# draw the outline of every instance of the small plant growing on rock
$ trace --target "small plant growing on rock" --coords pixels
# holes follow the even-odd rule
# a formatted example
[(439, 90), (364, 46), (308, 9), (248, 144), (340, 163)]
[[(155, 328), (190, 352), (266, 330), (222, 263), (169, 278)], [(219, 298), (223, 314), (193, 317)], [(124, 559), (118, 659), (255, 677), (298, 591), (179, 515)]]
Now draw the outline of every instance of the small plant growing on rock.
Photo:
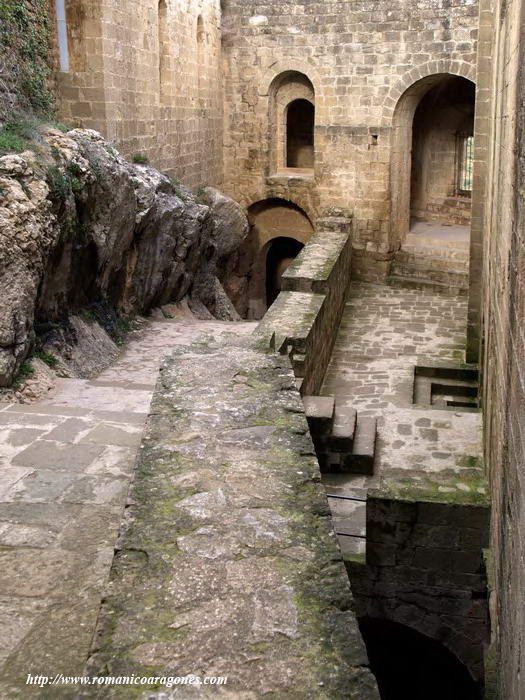
[(31, 147), (31, 141), (35, 140), (38, 135), (34, 124), (29, 120), (22, 117), (15, 117), (4, 124), (0, 131), (0, 155), (4, 155), (8, 153), (16, 152), (20, 152)]
[(65, 201), (68, 197), (70, 193), (70, 181), (58, 167), (54, 166), (50, 166), (47, 171), (47, 180), (52, 198), (62, 201)]
[(50, 122), (49, 125), (54, 128), (62, 132), (62, 133), (66, 133), (70, 131), (72, 129), (71, 128), (59, 122)]
[(74, 176), (79, 177), (82, 173), (82, 169), (78, 164), (73, 161), (71, 161), (68, 165), (68, 169), (70, 173)]
[(143, 154), (139, 153), (135, 153), (132, 158), (133, 162), (133, 163), (140, 164), (148, 164), (149, 160), (147, 156)]
[(51, 368), (53, 369), (57, 366), (58, 362), (57, 358), (53, 354), (48, 353), (41, 349), (35, 351), (35, 357), (39, 358), (43, 362)]
[(33, 376), (35, 371), (31, 364), (30, 359), (27, 359), (21, 366), (12, 384), (12, 389), (18, 390), (24, 383), (28, 379)]

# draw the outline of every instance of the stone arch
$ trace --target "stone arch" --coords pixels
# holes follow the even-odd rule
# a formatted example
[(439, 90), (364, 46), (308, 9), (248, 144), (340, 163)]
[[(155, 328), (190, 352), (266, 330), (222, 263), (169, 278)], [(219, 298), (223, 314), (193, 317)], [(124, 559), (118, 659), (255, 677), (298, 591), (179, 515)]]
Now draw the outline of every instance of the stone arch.
[(284, 192), (282, 186), (269, 184), (265, 188), (255, 187), (244, 196), (240, 202), (247, 210), (256, 205), (260, 202), (273, 199), (280, 199), (288, 202), (304, 212), (309, 221), (312, 223), (318, 218), (319, 212), (318, 208), (319, 204), (318, 199), (313, 192), (303, 187), (298, 187), (288, 186)]
[(446, 71), (422, 75), (400, 92), (403, 86), (413, 77), (425, 72), (420, 69), (413, 69), (404, 78), (392, 94), (399, 94), (390, 118), (391, 134), (390, 177), (390, 237), (389, 246), (391, 250), (395, 250), (400, 246), (410, 227), (412, 147), (414, 116), (419, 105), (429, 92), (453, 78), (460, 78), (473, 83), (472, 77), (467, 77), (461, 73), (472, 76), (473, 69), (466, 63), (447, 61), (428, 64), (430, 66), (445, 64), (443, 67), (455, 68), (455, 72)]
[[(268, 124), (269, 131), (268, 135), (270, 147), (270, 171), (274, 173), (280, 170), (295, 166), (289, 166), (288, 149), (288, 118), (290, 105), (300, 101), (311, 104), (315, 114), (315, 89), (307, 74), (293, 70), (286, 70), (276, 76), (269, 87)], [(313, 168), (314, 160), (314, 149), (313, 136), (315, 123), (312, 127), (311, 153), (309, 169)]]
[[(480, 700), (482, 683), (479, 672), (473, 671), (468, 662), (469, 655), (467, 650), (447, 639), (440, 639), (440, 635), (425, 629), (425, 625), (387, 617), (374, 616), (359, 618), (359, 624), (368, 652), (372, 671), (377, 678), (381, 694), (390, 697), (428, 697), (434, 700), (453, 696), (473, 700)], [(410, 677), (412, 684), (406, 682)]]
[(321, 82), (320, 77), (315, 67), (311, 64), (291, 59), (293, 60), (281, 61), (275, 62), (264, 74), (261, 82), (264, 92), (259, 94), (268, 97), (270, 94), (272, 85), (279, 76), (289, 72), (294, 72), (302, 74), (307, 78), (312, 85), (315, 94), (320, 94), (321, 88)]
[(475, 66), (467, 62), (448, 59), (432, 61), (413, 67), (402, 76), (389, 90), (383, 102), (380, 126), (391, 126), (396, 108), (400, 99), (404, 93), (416, 83), (423, 79), (427, 78), (440, 74), (447, 74), (454, 75), (465, 78), (475, 83), (476, 79), (476, 71)]
[[(303, 246), (313, 234), (314, 228), (308, 215), (301, 207), (286, 199), (275, 197), (257, 201), (248, 208), (248, 217), (250, 224), (250, 230), (246, 239), (241, 247), (235, 254), (235, 259), (228, 262), (226, 274), (221, 276), (225, 288), (241, 316), (251, 319), (261, 319), (267, 309), (267, 258), (271, 242), (279, 238), (290, 239)], [(298, 253), (300, 248), (296, 248), (295, 253), (284, 255), (289, 258)]]

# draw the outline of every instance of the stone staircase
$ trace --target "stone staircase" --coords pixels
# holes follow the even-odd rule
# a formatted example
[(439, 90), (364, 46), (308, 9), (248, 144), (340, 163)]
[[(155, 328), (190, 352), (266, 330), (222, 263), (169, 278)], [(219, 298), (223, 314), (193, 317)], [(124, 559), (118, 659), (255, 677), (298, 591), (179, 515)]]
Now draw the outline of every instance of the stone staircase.
[(377, 428), (376, 418), (365, 416), (360, 416), (354, 408), (337, 405), (334, 396), (303, 396), (305, 411), (320, 466), (322, 472), (342, 472), (367, 475), (372, 475), (374, 470), (375, 452)]
[[(434, 235), (431, 226), (428, 234), (414, 233), (409, 233), (400, 250), (396, 253), (388, 279), (388, 285), (396, 287), (423, 289), (445, 294), (465, 296), (468, 292), (469, 246), (468, 238), (464, 235), (456, 239), (451, 235)], [(447, 228), (443, 227), (443, 234), (447, 234)]]
[(449, 196), (442, 202), (429, 202), (424, 211), (416, 211), (415, 216), (417, 219), (437, 221), (445, 223), (466, 226), (470, 225), (471, 217), (471, 197)]

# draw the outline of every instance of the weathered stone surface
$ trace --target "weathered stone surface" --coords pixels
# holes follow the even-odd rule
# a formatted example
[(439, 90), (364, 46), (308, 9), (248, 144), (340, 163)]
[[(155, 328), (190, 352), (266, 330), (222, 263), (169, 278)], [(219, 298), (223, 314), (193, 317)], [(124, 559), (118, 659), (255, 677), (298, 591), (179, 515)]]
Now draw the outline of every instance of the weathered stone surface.
[[(299, 394), (293, 388), (293, 377), (286, 358), (254, 349), (252, 342), (233, 339), (228, 347), (205, 343), (178, 350), (164, 364), (153, 400), (135, 482), (129, 527), (122, 535), (111, 575), (110, 591), (103, 606), (99, 635), (89, 667), (92, 673), (111, 667), (111, 673), (228, 675), (225, 697), (257, 697), (267, 693), (294, 698), (319, 697), (377, 698), (375, 683), (369, 672), (355, 617), (350, 611), (352, 598), (335, 540)], [(147, 697), (179, 697), (176, 693), (152, 690)], [(104, 689), (109, 696), (124, 696), (122, 688)]]
[(215, 242), (219, 259), (232, 254), (244, 241), (248, 232), (248, 223), (243, 208), (237, 203), (214, 188), (207, 186), (200, 200), (209, 207), (212, 217)]
[[(87, 659), (123, 515), (141, 436), (161, 359), (175, 344), (196, 341), (205, 333), (219, 335), (230, 330), (230, 323), (197, 323), (192, 318), (178, 321), (151, 322), (133, 333), (118, 361), (95, 380), (62, 379), (53, 395), (31, 406), (0, 404), (0, 610), (0, 696), (8, 698), (44, 696), (46, 691), (25, 685), (27, 673), (80, 675)], [(76, 689), (60, 687), (57, 691), (61, 698), (75, 697)], [(236, 324), (236, 334), (250, 334), (254, 324)], [(188, 508), (206, 507), (193, 496), (188, 501)]]
[[(76, 129), (66, 134), (49, 129), (40, 152), (0, 157), (0, 292), (3, 302), (0, 314), (0, 386), (9, 384), (33, 344), (33, 322), (37, 319), (37, 331), (53, 351), (64, 354), (67, 365), (76, 367), (85, 375), (100, 365), (102, 356), (112, 360), (117, 349), (93, 323), (96, 319), (109, 332), (116, 331), (116, 313), (131, 314), (192, 295), (220, 317), (237, 319), (214, 273), (219, 252), (231, 250), (243, 237), (248, 223), (240, 207), (213, 189), (208, 195), (213, 209), (217, 212), (217, 222), (209, 207), (198, 202), (190, 192), (151, 167), (127, 163), (97, 132)], [(88, 307), (91, 326), (73, 314)]]

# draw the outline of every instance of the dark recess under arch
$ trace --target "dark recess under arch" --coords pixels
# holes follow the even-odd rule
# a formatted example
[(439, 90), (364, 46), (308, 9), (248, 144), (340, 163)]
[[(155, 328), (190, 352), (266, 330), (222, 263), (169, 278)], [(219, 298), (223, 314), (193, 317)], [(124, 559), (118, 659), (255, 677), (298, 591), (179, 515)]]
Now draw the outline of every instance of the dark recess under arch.
[(359, 626), (367, 648), (371, 669), (376, 677), (380, 692), (381, 700), (481, 700), (482, 696), (480, 687), (473, 679), (465, 665), (446, 647), (438, 641), (424, 635), (408, 626), (380, 618), (363, 617), (359, 621)]

